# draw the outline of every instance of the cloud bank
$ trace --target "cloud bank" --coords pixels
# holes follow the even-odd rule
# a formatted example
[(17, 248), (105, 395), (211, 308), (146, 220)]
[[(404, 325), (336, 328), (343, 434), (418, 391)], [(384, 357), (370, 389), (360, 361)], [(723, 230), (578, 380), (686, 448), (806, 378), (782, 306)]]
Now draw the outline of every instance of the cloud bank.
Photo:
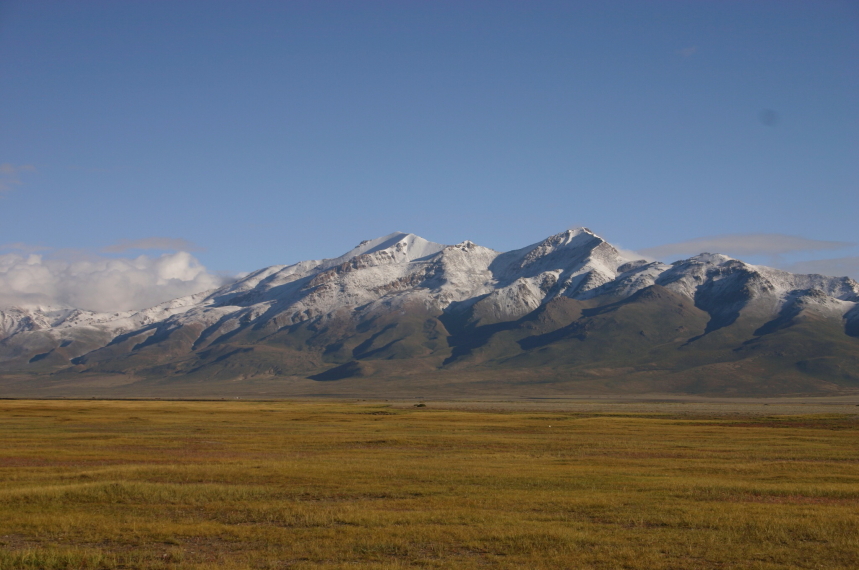
[(803, 261), (783, 266), (783, 269), (794, 273), (807, 274), (818, 274), (834, 276), (848, 276), (853, 278), (859, 280), (859, 256)]
[(51, 257), (34, 253), (27, 254), (11, 253), (0, 255), (0, 307), (41, 305), (64, 306), (102, 312), (113, 312), (146, 308), (171, 299), (219, 287), (229, 280), (210, 272), (188, 252), (180, 251), (155, 257), (141, 255), (135, 258), (110, 258), (101, 256)]
[(656, 258), (683, 257), (694, 255), (705, 252), (712, 253), (720, 253), (742, 258), (743, 256), (758, 255), (769, 256), (775, 258), (784, 255), (803, 252), (833, 250), (849, 247), (856, 244), (847, 242), (815, 240), (801, 237), (781, 234), (728, 234), (701, 238), (639, 250), (639, 253)]

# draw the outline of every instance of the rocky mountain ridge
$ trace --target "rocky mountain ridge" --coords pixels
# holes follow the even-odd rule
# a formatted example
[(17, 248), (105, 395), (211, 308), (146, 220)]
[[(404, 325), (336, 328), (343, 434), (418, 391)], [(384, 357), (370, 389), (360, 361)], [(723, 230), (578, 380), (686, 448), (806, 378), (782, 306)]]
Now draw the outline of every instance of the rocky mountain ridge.
[[(169, 379), (298, 378), (312, 382), (366, 378), (507, 376), (551, 379), (562, 384), (604, 378), (659, 382), (689, 386), (718, 373), (728, 378), (716, 391), (728, 389), (732, 377), (748, 391), (755, 375), (778, 376), (795, 389), (814, 391), (859, 387), (859, 283), (848, 278), (793, 274), (706, 252), (670, 265), (625, 254), (584, 227), (557, 234), (522, 249), (502, 253), (468, 242), (445, 247), (411, 234), (397, 233), (364, 242), (340, 257), (265, 268), (218, 289), (170, 301), (145, 310), (105, 314), (71, 308), (23, 307), (0, 309), (0, 374), (60, 378), (123, 375), (141, 382)], [(774, 344), (792, 346), (811, 337), (805, 348), (779, 356)]]

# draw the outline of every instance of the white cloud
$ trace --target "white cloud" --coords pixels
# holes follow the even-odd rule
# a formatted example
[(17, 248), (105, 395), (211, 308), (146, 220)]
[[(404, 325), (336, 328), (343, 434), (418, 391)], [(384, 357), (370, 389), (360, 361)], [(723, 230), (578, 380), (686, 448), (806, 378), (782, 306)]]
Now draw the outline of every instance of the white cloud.
[(133, 240), (123, 239), (114, 244), (103, 248), (102, 251), (108, 253), (122, 253), (132, 249), (147, 250), (197, 251), (201, 249), (191, 242), (182, 238), (158, 237), (157, 236)]
[(814, 240), (802, 237), (779, 234), (728, 234), (724, 235), (706, 237), (639, 250), (643, 255), (659, 258), (690, 256), (705, 252), (712, 253), (721, 253), (737, 257), (756, 255), (775, 257), (795, 253), (814, 251), (834, 250), (856, 245), (848, 242)]
[(99, 256), (46, 256), (33, 253), (27, 255), (15, 253), (0, 255), (0, 307), (16, 305), (44, 305), (67, 306), (90, 310), (107, 312), (146, 308), (171, 299), (218, 287), (226, 282), (226, 278), (211, 273), (189, 253), (181, 251), (154, 257), (143, 255), (133, 258), (111, 258)]
[(813, 260), (796, 262), (783, 267), (783, 269), (794, 273), (807, 274), (819, 274), (839, 277), (846, 276), (859, 280), (859, 256)]
[(35, 165), (29, 164), (15, 165), (11, 163), (2, 163), (0, 166), (0, 174), (5, 175), (14, 175), (21, 172), (35, 172), (36, 170)]
[(678, 50), (678, 54), (685, 59), (687, 59), (691, 57), (697, 52), (698, 48), (697, 46), (688, 46), (690, 47), (685, 47)]
[(17, 165), (10, 163), (0, 163), (0, 193), (6, 192), (12, 190), (14, 186), (22, 184), (21, 180), (18, 178), (18, 174), (24, 172), (30, 173), (36, 171), (35, 165), (29, 164)]
[(649, 255), (642, 254), (642, 252), (627, 249), (614, 245), (615, 249), (623, 256), (632, 259), (643, 259), (649, 262), (657, 261), (657, 258)]

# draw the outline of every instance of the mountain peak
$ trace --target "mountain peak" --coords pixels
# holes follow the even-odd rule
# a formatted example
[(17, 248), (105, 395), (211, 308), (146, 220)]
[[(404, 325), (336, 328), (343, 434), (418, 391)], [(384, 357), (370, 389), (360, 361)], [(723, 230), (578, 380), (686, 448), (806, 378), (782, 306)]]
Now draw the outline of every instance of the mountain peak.
[(582, 226), (568, 229), (565, 233), (573, 234), (574, 235), (578, 235), (584, 233), (592, 235), (590, 236), (599, 237), (593, 231), (586, 227)]
[(444, 245), (429, 241), (415, 234), (402, 232), (395, 232), (372, 240), (365, 240), (348, 252), (336, 258), (325, 260), (320, 265), (320, 269), (327, 269), (341, 264), (361, 255), (371, 254), (386, 250), (390, 250), (404, 257), (403, 261), (411, 261), (432, 255), (444, 249)]
[(517, 251), (522, 253), (521, 261), (517, 265), (520, 269), (536, 264), (541, 261), (558, 258), (563, 259), (562, 264), (575, 260), (580, 261), (586, 259), (598, 246), (608, 243), (586, 228), (573, 228), (551, 236), (537, 243)]
[(729, 261), (733, 261), (735, 259), (723, 254), (704, 252), (689, 258), (690, 261), (696, 261), (700, 263), (719, 265)]

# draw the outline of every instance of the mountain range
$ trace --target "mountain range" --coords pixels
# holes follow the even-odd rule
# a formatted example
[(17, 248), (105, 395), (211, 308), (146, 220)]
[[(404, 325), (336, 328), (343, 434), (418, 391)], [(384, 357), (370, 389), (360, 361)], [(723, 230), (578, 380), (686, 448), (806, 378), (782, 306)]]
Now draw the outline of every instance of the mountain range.
[(719, 395), (837, 394), (859, 389), (859, 283), (849, 278), (794, 274), (706, 252), (668, 265), (623, 252), (587, 229), (578, 227), (517, 250), (502, 253), (468, 242), (445, 246), (402, 232), (363, 242), (340, 257), (265, 268), (218, 289), (180, 298), (141, 311), (95, 313), (71, 307), (32, 306), (0, 308), (0, 396), (143, 396), (182, 397), (339, 395), (346, 396), (568, 395), (577, 394), (677, 393)]

